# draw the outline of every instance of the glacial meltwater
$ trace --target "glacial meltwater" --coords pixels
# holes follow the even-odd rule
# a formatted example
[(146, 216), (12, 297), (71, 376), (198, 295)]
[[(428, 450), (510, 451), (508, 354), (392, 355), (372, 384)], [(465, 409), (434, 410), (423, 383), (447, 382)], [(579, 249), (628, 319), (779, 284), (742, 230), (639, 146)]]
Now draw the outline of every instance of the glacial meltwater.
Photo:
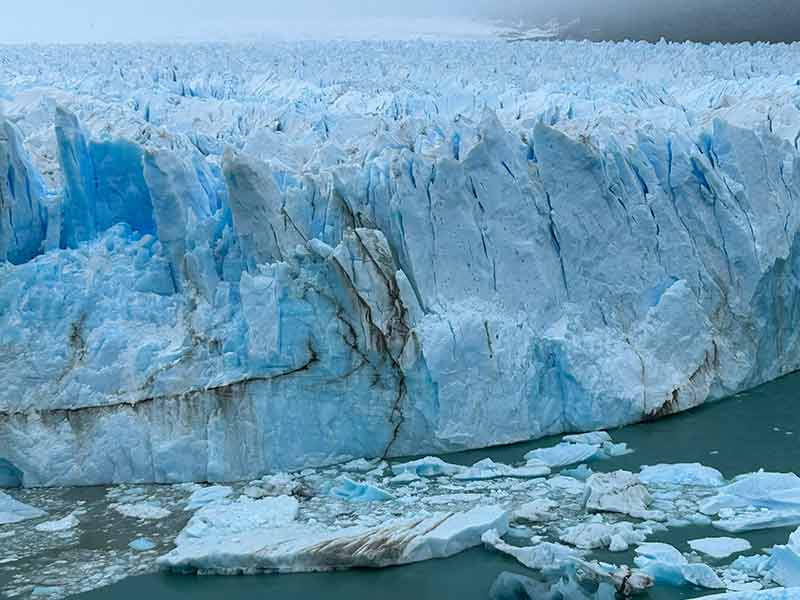
[[(226, 598), (230, 600), (261, 598), (324, 599), (328, 600), (378, 597), (387, 599), (444, 600), (486, 600), (498, 576), (505, 571), (542, 579), (541, 575), (506, 555), (477, 545), (452, 557), (381, 569), (357, 569), (324, 573), (229, 576), (198, 576), (158, 572), (152, 557), (170, 551), (174, 537), (192, 515), (171, 503), (186, 486), (124, 486), (120, 488), (91, 487), (32, 490), (8, 490), (16, 499), (60, 516), (71, 506), (80, 520), (76, 533), (34, 531), (41, 519), (15, 525), (13, 530), (0, 525), (0, 589), (11, 598), (62, 596), (65, 592), (96, 588), (76, 596), (84, 600), (139, 600)], [(800, 418), (796, 407), (800, 389), (800, 374), (794, 374), (726, 400), (663, 419), (610, 431), (615, 443), (624, 442), (634, 452), (588, 463), (594, 472), (608, 472), (623, 469), (636, 473), (642, 465), (695, 462), (718, 469), (727, 479), (761, 469), (778, 472), (795, 472), (800, 461)], [(729, 536), (748, 540), (753, 548), (740, 554), (753, 555), (785, 542), (795, 527), (782, 527), (730, 534), (708, 525), (684, 525), (653, 533), (646, 542), (667, 542), (685, 554), (692, 552), (686, 541), (699, 538)], [(466, 466), (488, 457), (499, 463), (518, 464), (529, 450), (555, 445), (558, 439), (545, 439), (534, 442), (442, 456), (446, 462)], [(695, 598), (715, 591), (689, 585), (675, 586), (658, 584), (641, 597), (654, 599)], [(159, 501), (150, 505), (151, 514), (126, 516), (119, 503), (148, 496), (156, 488)], [(634, 566), (633, 545), (625, 552), (591, 551), (584, 558)], [(153, 548), (148, 561), (127, 546), (134, 540), (144, 539), (144, 551)], [(703, 555), (702, 560), (713, 568), (729, 564), (738, 554), (719, 560)], [(513, 598), (496, 588), (493, 598)], [(21, 536), (30, 536), (22, 545)]]

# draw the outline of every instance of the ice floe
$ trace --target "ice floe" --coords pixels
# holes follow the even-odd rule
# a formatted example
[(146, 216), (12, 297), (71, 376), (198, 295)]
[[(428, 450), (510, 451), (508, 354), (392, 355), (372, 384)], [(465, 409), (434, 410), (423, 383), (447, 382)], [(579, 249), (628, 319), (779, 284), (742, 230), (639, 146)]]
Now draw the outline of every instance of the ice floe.
[(716, 537), (691, 540), (687, 542), (692, 549), (716, 559), (723, 559), (733, 554), (742, 552), (752, 549), (751, 543), (745, 539), (725, 537)]
[(638, 475), (640, 480), (645, 484), (688, 485), (697, 486), (718, 487), (725, 484), (725, 479), (718, 470), (696, 463), (684, 463), (680, 464), (661, 464), (649, 466), (642, 466)]
[(37, 524), (34, 528), (36, 531), (53, 533), (67, 531), (76, 527), (79, 523), (79, 519), (73, 514), (69, 514), (61, 519), (49, 521)]
[(23, 503), (17, 500), (8, 494), (0, 491), (0, 525), (11, 524), (44, 516), (47, 512)]
[(339, 483), (331, 489), (331, 495), (338, 498), (355, 502), (378, 501), (390, 500), (393, 496), (389, 493), (375, 486), (368, 483), (358, 483), (344, 476)]
[[(491, 529), (506, 531), (508, 524), (507, 512), (497, 506), (480, 506), (464, 512), (443, 512), (390, 520), (376, 527), (357, 526), (331, 529), (295, 521), (296, 509), (287, 505), (288, 497), (258, 501), (281, 500), (282, 504), (267, 521), (242, 528), (237, 518), (231, 519), (229, 512), (202, 515), (207, 511), (221, 508), (214, 504), (200, 511), (176, 540), (177, 547), (157, 561), (164, 569), (181, 572), (216, 573), (296, 572), (362, 567), (378, 567), (403, 564), (453, 555), (480, 543), (482, 533)], [(201, 523), (193, 522), (198, 516), (205, 517)]]
[(639, 518), (651, 518), (660, 514), (647, 510), (653, 500), (649, 492), (635, 474), (621, 470), (610, 473), (595, 473), (588, 478), (586, 483), (587, 493), (585, 505), (587, 510), (591, 512), (611, 512), (620, 513)]

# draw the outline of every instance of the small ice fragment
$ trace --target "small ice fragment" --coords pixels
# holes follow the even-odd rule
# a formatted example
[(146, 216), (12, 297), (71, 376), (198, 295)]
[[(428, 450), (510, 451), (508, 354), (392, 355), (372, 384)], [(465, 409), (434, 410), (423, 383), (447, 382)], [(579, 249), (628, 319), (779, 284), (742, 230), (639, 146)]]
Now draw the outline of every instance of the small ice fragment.
[(723, 559), (733, 554), (749, 550), (752, 547), (749, 541), (739, 538), (721, 537), (696, 539), (687, 542), (692, 549), (717, 559)]
[(10, 495), (0, 491), (0, 525), (17, 523), (25, 520), (39, 518), (48, 514), (44, 511), (18, 501)]
[(647, 485), (688, 485), (702, 487), (719, 487), (725, 484), (725, 479), (718, 470), (696, 463), (680, 463), (676, 464), (660, 464), (649, 466), (642, 466), (638, 478)]
[(535, 460), (539, 463), (543, 463), (552, 468), (559, 468), (586, 461), (596, 457), (600, 449), (599, 445), (593, 444), (561, 443), (551, 447), (535, 449), (525, 454), (525, 460), (530, 461)]
[(348, 478), (343, 477), (339, 485), (331, 489), (331, 495), (338, 498), (355, 502), (386, 501), (394, 498), (391, 494), (377, 487), (367, 483), (358, 483)]
[(138, 552), (143, 552), (151, 550), (156, 547), (156, 543), (150, 539), (145, 537), (140, 537), (130, 542), (128, 545), (130, 548)]
[(612, 441), (611, 435), (604, 431), (593, 431), (595, 432), (590, 432), (578, 434), (572, 434), (563, 436), (562, 441), (572, 443), (598, 445)]
[(134, 504), (121, 504), (114, 506), (114, 509), (121, 514), (128, 517), (138, 519), (156, 520), (164, 518), (171, 513), (156, 503), (150, 502), (142, 502)]
[(34, 530), (42, 532), (59, 532), (71, 529), (78, 525), (79, 521), (74, 514), (70, 514), (59, 520), (48, 521), (35, 525)]
[(391, 465), (392, 472), (396, 475), (403, 473), (410, 472), (422, 477), (430, 477), (446, 475), (453, 475), (464, 471), (465, 467), (448, 463), (437, 457), (432, 457), (428, 456), (414, 461)]
[(626, 471), (619, 470), (611, 473), (594, 473), (587, 481), (588, 491), (585, 504), (586, 509), (591, 512), (613, 512), (625, 514), (639, 518), (649, 518), (647, 507), (651, 504), (652, 499), (647, 489), (640, 481), (636, 475)]

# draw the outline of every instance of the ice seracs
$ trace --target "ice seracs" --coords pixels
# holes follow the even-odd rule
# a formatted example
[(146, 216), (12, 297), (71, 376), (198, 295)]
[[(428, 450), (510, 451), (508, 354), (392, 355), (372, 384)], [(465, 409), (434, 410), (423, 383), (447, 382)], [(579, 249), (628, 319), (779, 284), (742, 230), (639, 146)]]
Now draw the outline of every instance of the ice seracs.
[(568, 433), (573, 435), (541, 459), (552, 469), (626, 451), (598, 431), (669, 414), (749, 388), (797, 369), (799, 316), (791, 309), (797, 282), (788, 275), (798, 251), (800, 180), (797, 95), (798, 52), (787, 45), (508, 43), (484, 42), (375, 42), (140, 47), (78, 47), (68, 55), (53, 47), (7, 47), (0, 69), (4, 117), (0, 124), (0, 403), (0, 461), (11, 482), (28, 487), (131, 482), (238, 481), (314, 466), (452, 452)]

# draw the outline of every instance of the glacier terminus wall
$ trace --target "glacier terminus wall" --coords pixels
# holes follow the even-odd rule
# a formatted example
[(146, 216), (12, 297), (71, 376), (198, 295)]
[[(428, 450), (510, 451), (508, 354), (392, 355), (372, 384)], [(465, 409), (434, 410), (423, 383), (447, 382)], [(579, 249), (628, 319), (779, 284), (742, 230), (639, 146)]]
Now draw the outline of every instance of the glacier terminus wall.
[(475, 448), (662, 417), (757, 385), (800, 368), (800, 46), (548, 42), (534, 43), (416, 41), (167, 46), (1, 47), (0, 64), (0, 482), (29, 486), (232, 480), (362, 457), (387, 457)]

